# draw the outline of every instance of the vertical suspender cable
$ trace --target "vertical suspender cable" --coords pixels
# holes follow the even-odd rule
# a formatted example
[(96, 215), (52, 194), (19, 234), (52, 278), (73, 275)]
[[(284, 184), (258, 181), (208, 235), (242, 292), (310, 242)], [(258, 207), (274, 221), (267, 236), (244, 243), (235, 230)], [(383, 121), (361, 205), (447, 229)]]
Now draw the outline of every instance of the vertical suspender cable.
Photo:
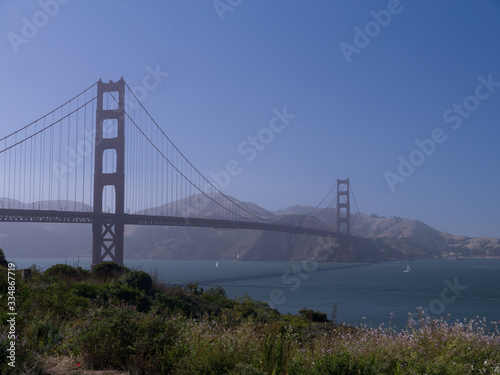
[[(7, 156), (4, 152), (3, 159), (4, 157), (4, 167), (3, 171), (4, 175), (3, 184), (3, 198), (8, 197), (8, 196), (6, 193), (6, 182), (8, 178), (5, 178), (5, 176), (7, 172)], [(5, 144), (4, 148), (7, 148), (7, 140), (5, 137)], [(2, 200), (2, 205), (1, 207), (3, 208), (4, 203)]]
[[(49, 207), (46, 209), (51, 210), (52, 208), (52, 200), (53, 186), (52, 184), (53, 178), (52, 171), (53, 173), (53, 168), (49, 168)], [(54, 129), (52, 126), (50, 129), (50, 138), (49, 136), (50, 148), (49, 146), (50, 152), (49, 151), (50, 156), (50, 162), (53, 162), (54, 158), (53, 159), (54, 151)], [(52, 114), (52, 124), (54, 121), (54, 114)]]
[[(69, 191), (70, 173), (66, 173), (67, 177), (66, 182), (66, 203), (64, 206), (66, 209), (69, 204)], [(67, 119), (67, 146), (66, 146), (69, 150), (70, 144), (70, 129), (71, 131), (70, 122), (71, 117), (70, 115)], [(69, 166), (69, 153), (65, 153), (67, 154), (64, 167), (68, 168)], [(71, 101), (69, 104), (69, 113), (71, 113)]]
[[(33, 138), (30, 138), (30, 144), (29, 161), (30, 159), (29, 166), (29, 181), (28, 181), (30, 193), (30, 199), (31, 201), (35, 201), (34, 193), (35, 191), (34, 187), (32, 183), (33, 164), (35, 162), (35, 158), (33, 156)], [(36, 131), (36, 126), (35, 128), (35, 133)]]
[[(14, 188), (14, 201), (13, 208), (15, 208), (15, 205), (17, 186), (16, 187), (17, 181), (17, 148), (14, 148)], [(17, 134), (16, 132), (15, 139), (16, 144), (17, 142)]]
[[(26, 156), (27, 147), (24, 146), (26, 146), (25, 143), (21, 144), (21, 145), (24, 149), (24, 154), (22, 166), (23, 172), (23, 196), (23, 201), (25, 201), (29, 204), (30, 203), (29, 199), (26, 199), (26, 165), (27, 161)], [(27, 130), (25, 130), (25, 136), (27, 139)]]
[[(92, 207), (92, 212), (94, 209), (93, 194), (94, 174), (95, 170), (94, 161), (94, 150), (91, 150), (90, 155), (91, 153), (90, 168), (90, 174), (91, 182), (89, 192), (89, 200), (90, 204)], [(91, 147), (95, 149), (95, 139), (96, 135), (94, 133), (96, 119), (95, 116), (95, 104), (96, 100), (95, 98), (92, 102), (91, 109), (91, 130), (90, 135), (91, 133), (94, 138), (92, 144), (91, 142)]]
[(357, 204), (356, 200), (352, 187), (351, 183), (350, 185), (350, 189), (353, 196), (354, 202), (355, 202), (356, 208), (362, 224), (366, 233), (367, 237), (368, 236), (370, 235), (368, 231), (364, 221), (361, 215), (361, 213)]
[[(80, 111), (78, 110), (75, 115), (76, 117), (76, 126), (74, 150), (75, 164), (76, 164), (74, 173), (75, 177), (74, 190), (74, 211), (77, 211), (77, 183), (79, 159), (78, 150), (78, 142), (79, 120), (79, 115)], [(77, 97), (77, 108), (79, 108), (79, 97)]]
[[(46, 132), (44, 132), (40, 134), (41, 159), (40, 157), (40, 160), (41, 166), (39, 174), (44, 177), (42, 177), (38, 199), (39, 203), (43, 201), (43, 195), (44, 191), (45, 179), (46, 178), (44, 172), (45, 165), (47, 162), (45, 159), (45, 146)], [(35, 198), (34, 197), (35, 193), (33, 191), (33, 200), (31, 201), (35, 202)], [(44, 119), (44, 128), (45, 126), (45, 117)]]
[[(44, 141), (43, 135), (44, 137), (45, 132), (44, 132), (40, 134), (40, 146), (39, 144), (40, 151), (40, 155), (39, 159), (40, 163), (39, 173), (40, 175), (40, 179), (38, 195), (38, 200), (42, 202), (42, 195), (45, 175), (44, 177), (43, 168), (45, 163), (44, 156), (44, 146), (43, 139)], [(44, 129), (46, 124), (46, 119), (44, 116)]]
[[(86, 156), (87, 150), (86, 146), (87, 140), (86, 141), (87, 127), (87, 105), (86, 105), (83, 110), (83, 134), (84, 134), (82, 142), (83, 156), (82, 154), (83, 159), (82, 164), (83, 164), (82, 169), (82, 204), (82, 211), (85, 212), (85, 183), (86, 161)], [(84, 100), (86, 104), (87, 101), (87, 90), (85, 93)]]
[[(61, 123), (58, 124), (59, 130), (59, 143), (58, 156), (59, 154), (58, 161), (59, 165), (61, 164), (62, 160), (61, 154), (62, 146), (62, 128)], [(60, 201), (61, 199), (61, 180), (60, 176), (56, 176), (58, 181), (58, 185), (57, 200)], [(57, 209), (61, 209), (60, 203), (59, 201)], [(61, 107), (61, 119), (63, 116), (63, 111)]]
[[(44, 171), (45, 157), (43, 152), (45, 149), (45, 131), (40, 136), (40, 143), (39, 147), (40, 155), (39, 160), (40, 166), (38, 170), (40, 177), (39, 179), (40, 183), (38, 185), (40, 190), (38, 197), (39, 207), (43, 200), (43, 188), (45, 184), (45, 180), (41, 176), (45, 176), (43, 172)], [(32, 200), (35, 201), (35, 190), (36, 166), (37, 158), (36, 147), (37, 143), (34, 139), (32, 152), (33, 166), (34, 166), (33, 171), (33, 185), (29, 184), (33, 190), (33, 195)], [(44, 128), (45, 126), (45, 117), (43, 120)], [(36, 133), (36, 126), (35, 131)]]

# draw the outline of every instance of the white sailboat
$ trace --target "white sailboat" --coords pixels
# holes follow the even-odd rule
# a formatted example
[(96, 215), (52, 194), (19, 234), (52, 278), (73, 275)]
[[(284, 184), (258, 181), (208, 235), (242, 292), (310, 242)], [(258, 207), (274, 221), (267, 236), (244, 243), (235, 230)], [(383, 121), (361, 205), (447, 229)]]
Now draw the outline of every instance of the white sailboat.
[(218, 267), (219, 264), (217, 260), (215, 266), (216, 267)]
[(410, 272), (410, 270), (411, 270), (409, 265), (407, 263), (407, 267), (405, 271), (404, 269), (404, 272)]

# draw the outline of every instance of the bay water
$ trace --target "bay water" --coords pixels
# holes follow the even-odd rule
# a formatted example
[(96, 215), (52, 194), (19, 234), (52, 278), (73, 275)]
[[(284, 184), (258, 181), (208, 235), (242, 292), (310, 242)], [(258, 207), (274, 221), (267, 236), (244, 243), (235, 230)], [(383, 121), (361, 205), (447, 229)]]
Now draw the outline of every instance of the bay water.
[[(267, 262), (250, 262), (223, 260), (215, 261), (127, 259), (124, 264), (130, 268), (143, 270), (149, 273), (157, 273), (159, 281), (168, 284), (179, 284), (198, 283), (204, 290), (221, 285), (229, 297), (234, 298), (247, 295), (256, 300), (265, 301), (281, 312), (296, 314), (302, 308), (317, 310), (326, 313), (330, 319), (335, 305), (337, 321), (353, 325), (364, 324), (375, 327), (381, 324), (404, 328), (409, 312), (415, 313), (417, 307), (422, 307), (430, 317), (446, 317), (449, 313), (452, 320), (485, 318), (489, 321), (500, 321), (500, 259), (431, 260), (367, 263)], [(18, 268), (27, 268), (34, 264), (44, 270), (55, 264), (61, 263), (90, 269), (91, 260), (87, 258), (69, 259), (40, 258), (36, 259), (12, 259)]]

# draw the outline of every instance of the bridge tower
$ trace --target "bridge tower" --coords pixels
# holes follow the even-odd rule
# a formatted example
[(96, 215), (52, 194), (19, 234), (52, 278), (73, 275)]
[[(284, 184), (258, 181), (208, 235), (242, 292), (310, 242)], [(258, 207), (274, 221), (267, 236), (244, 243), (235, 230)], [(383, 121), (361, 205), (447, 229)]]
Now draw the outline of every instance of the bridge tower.
[(349, 183), (349, 179), (343, 180), (337, 178), (337, 231), (345, 234), (350, 235), (350, 193), (349, 195), (350, 188)]
[[(123, 265), (124, 225), (123, 217), (124, 211), (124, 196), (125, 176), (124, 172), (125, 154), (125, 82), (122, 78), (116, 82), (103, 83), (100, 79), (97, 85), (96, 129), (95, 142), (94, 198), (93, 211), (96, 215), (93, 224), (93, 241), (92, 268), (96, 265), (107, 260)], [(108, 186), (114, 187), (115, 209), (114, 213), (103, 212), (103, 201), (104, 189)], [(116, 161), (115, 168), (108, 169), (103, 166), (105, 152), (116, 153), (115, 157), (109, 158)], [(104, 107), (104, 96), (107, 92), (113, 96), (107, 99), (109, 109)]]
[(337, 221), (337, 232), (342, 233), (347, 235), (346, 238), (341, 240), (340, 245), (339, 252), (337, 255), (339, 261), (343, 254), (348, 255), (351, 247), (350, 240), (350, 192), (349, 179), (342, 180), (337, 178), (337, 213), (336, 217)]

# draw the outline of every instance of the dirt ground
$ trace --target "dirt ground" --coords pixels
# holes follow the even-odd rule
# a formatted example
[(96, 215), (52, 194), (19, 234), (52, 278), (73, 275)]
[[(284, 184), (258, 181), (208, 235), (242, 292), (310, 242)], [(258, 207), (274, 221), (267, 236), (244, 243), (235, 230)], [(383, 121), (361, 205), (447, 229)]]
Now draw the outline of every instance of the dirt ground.
[(55, 375), (121, 375), (127, 375), (129, 372), (112, 371), (114, 370), (96, 371), (86, 370), (81, 368), (76, 361), (69, 359), (62, 359), (50, 357), (43, 359), (43, 368), (46, 374)]

